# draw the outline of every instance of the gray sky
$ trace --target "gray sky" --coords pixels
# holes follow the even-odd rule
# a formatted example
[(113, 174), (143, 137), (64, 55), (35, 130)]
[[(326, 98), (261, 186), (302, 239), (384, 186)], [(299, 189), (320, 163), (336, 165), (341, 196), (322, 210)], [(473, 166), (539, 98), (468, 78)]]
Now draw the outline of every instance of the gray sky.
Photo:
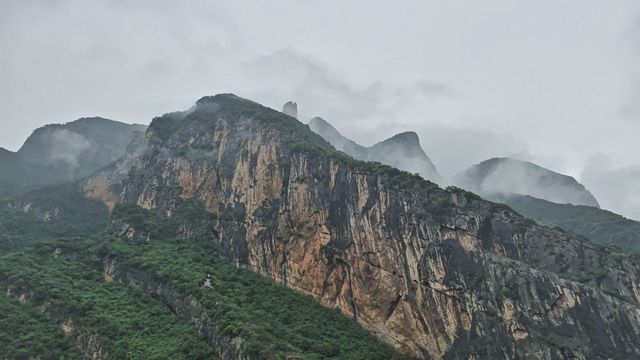
[(425, 149), (445, 177), (472, 164), (493, 156), (515, 156), (573, 176), (585, 182), (604, 206), (640, 220), (640, 18), (639, 0), (459, 1), (337, 1), (308, 2), (294, 1), (135, 1), (40, 1), (4, 0), (0, 2), (0, 146), (16, 150), (33, 129), (44, 124), (97, 115), (127, 122), (147, 123), (161, 113), (187, 108), (200, 96), (230, 91), (278, 109), (288, 100), (298, 101), (301, 121), (320, 115), (345, 134), (366, 146), (400, 131), (416, 130)]

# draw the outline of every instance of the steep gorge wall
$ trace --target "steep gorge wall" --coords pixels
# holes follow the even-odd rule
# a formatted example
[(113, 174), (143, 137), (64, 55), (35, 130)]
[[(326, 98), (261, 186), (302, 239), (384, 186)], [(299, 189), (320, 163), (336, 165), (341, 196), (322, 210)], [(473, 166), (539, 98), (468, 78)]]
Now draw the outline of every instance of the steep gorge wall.
[[(214, 102), (213, 110), (175, 121), (170, 136), (154, 121), (146, 135), (146, 151), (137, 159), (127, 179), (120, 184), (111, 184), (109, 198), (134, 203), (170, 216), (180, 199), (196, 199), (219, 218), (219, 242), (222, 253), (231, 260), (308, 293), (326, 305), (338, 308), (403, 351), (424, 358), (531, 358), (554, 359), (630, 358), (640, 353), (640, 312), (636, 306), (640, 297), (638, 265), (626, 259), (614, 262), (601, 247), (530, 223), (507, 208), (483, 201), (471, 194), (454, 189), (443, 190), (427, 182), (403, 188), (387, 175), (366, 170), (349, 162), (303, 150), (293, 150), (287, 143), (301, 135), (299, 127), (287, 132), (251, 117), (235, 116)], [(606, 276), (583, 283), (571, 280), (589, 273), (593, 268), (604, 268)], [(85, 188), (91, 193), (91, 180)]]

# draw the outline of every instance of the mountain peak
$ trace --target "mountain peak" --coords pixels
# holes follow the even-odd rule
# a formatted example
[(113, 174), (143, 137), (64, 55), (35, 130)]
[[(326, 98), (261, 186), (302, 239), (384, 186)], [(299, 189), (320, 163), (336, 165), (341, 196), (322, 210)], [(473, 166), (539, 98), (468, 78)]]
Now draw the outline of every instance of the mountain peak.
[(405, 146), (415, 146), (420, 147), (420, 143), (418, 134), (412, 131), (407, 131), (405, 132), (399, 133), (381, 142), (384, 143), (399, 143)]
[(220, 93), (222, 94), (210, 95), (204, 96), (199, 99), (196, 101), (196, 105), (200, 105), (204, 104), (217, 102), (222, 101), (232, 101), (236, 100), (247, 101), (251, 101), (246, 99), (245, 99), (231, 93)]
[(419, 174), (425, 178), (437, 182), (441, 179), (434, 165), (421, 147), (418, 135), (412, 131), (403, 132), (395, 135), (370, 147), (364, 147), (345, 137), (329, 123), (320, 117), (314, 117), (309, 123), (309, 127), (338, 149), (352, 156), (357, 159), (367, 161), (376, 161), (406, 171)]
[(553, 171), (530, 162), (506, 157), (496, 157), (481, 162), (471, 167), (454, 177), (454, 182), (461, 187), (488, 196), (499, 194), (510, 194), (527, 195), (552, 202), (599, 207), (597, 200), (586, 188), (573, 177)]
[[(90, 174), (102, 167), (113, 162), (124, 155), (126, 147), (135, 136), (146, 129), (146, 125), (128, 124), (95, 116), (82, 118), (62, 124), (49, 124), (34, 130), (21, 147), (17, 153), (0, 153), (3, 157), (0, 166), (8, 170), (3, 178), (9, 183), (16, 185), (12, 188), (19, 189), (32, 185), (51, 184), (59, 182), (70, 181)], [(4, 192), (0, 188), (0, 196)]]

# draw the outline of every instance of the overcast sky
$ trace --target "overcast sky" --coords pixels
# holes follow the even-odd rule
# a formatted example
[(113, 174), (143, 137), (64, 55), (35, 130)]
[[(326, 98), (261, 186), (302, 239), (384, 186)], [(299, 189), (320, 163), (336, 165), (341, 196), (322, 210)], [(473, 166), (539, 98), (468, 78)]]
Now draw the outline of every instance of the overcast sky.
[(45, 1), (1, 0), (0, 5), (0, 146), (16, 151), (33, 129), (47, 123), (67, 122), (83, 116), (97, 115), (126, 122), (147, 123), (156, 115), (189, 107), (201, 96), (228, 91), (278, 109), (288, 100), (298, 101), (301, 121), (320, 115), (346, 135), (367, 146), (400, 131), (413, 130), (419, 134), (424, 148), (445, 177), (492, 156), (510, 156), (532, 161), (583, 180), (604, 206), (640, 220), (640, 1), (569, 1), (348, 1), (303, 2), (299, 1), (117, 1)]

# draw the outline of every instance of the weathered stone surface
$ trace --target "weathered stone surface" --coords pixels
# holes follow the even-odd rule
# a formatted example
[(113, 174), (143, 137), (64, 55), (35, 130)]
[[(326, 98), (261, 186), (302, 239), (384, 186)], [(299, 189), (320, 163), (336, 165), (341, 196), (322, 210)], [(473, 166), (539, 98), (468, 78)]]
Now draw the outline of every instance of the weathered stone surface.
[(297, 118), (298, 114), (298, 112), (297, 103), (290, 101), (286, 103), (285, 103), (282, 111), (283, 113), (292, 117)]
[(315, 147), (329, 146), (310, 135), (307, 127), (251, 102), (230, 95), (202, 98), (194, 111), (183, 118), (156, 118), (147, 132), (144, 152), (136, 158), (126, 180), (105, 187), (111, 191), (102, 199), (132, 202), (170, 217), (180, 198), (200, 200), (210, 212), (218, 215), (218, 241), (222, 253), (231, 260), (314, 296), (319, 302), (341, 310), (403, 351), (423, 358), (454, 359), (518, 358), (557, 359), (637, 358), (640, 353), (639, 267), (635, 259), (613, 259), (606, 248), (532, 223), (506, 207), (487, 202), (470, 193), (453, 188), (443, 190), (432, 184), (409, 176), (370, 170), (358, 163), (308, 148), (291, 145), (300, 141), (313, 142)]

